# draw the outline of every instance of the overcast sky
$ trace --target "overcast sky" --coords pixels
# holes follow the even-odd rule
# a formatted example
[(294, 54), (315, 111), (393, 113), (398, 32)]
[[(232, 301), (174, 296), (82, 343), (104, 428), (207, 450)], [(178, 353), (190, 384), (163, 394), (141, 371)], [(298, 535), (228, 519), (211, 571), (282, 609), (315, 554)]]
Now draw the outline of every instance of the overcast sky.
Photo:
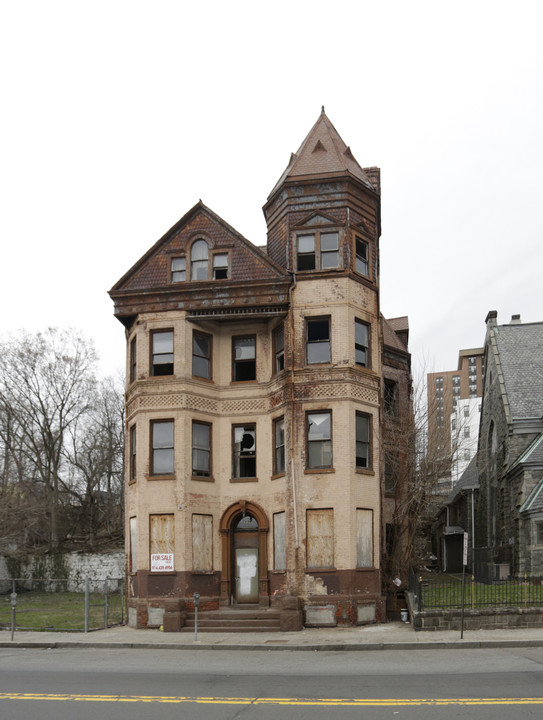
[(0, 272), (1, 332), (75, 325), (95, 340), (106, 373), (124, 366), (124, 332), (106, 292), (149, 247), (200, 199), (257, 246), (266, 244), (262, 204), (325, 105), (327, 115), (362, 166), (379, 165), (382, 176), (381, 301), (385, 316), (409, 315), (410, 345), (416, 365), (426, 371), (455, 369), (460, 349), (483, 345), (486, 313), (495, 309), (502, 324), (519, 312), (525, 322), (543, 320), (541, 296), (543, 260), (543, 75), (542, 6), (540, 2), (444, 2), (306, 1), (244, 2), (32, 1), (0, 2), (0, 60), (1, 66), (0, 167), (2, 263)]

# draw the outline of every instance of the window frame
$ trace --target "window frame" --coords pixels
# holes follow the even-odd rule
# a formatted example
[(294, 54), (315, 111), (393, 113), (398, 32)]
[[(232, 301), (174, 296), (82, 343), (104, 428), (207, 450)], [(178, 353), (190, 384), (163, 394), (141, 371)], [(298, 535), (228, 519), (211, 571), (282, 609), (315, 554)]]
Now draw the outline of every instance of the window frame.
[[(331, 326), (331, 316), (305, 316), (305, 365), (324, 365), (332, 363), (332, 349)], [(326, 321), (328, 325), (328, 336), (327, 340), (309, 340), (310, 335), (309, 328), (311, 324)], [(326, 360), (310, 361), (311, 348), (318, 345), (324, 345), (327, 343), (328, 347), (328, 359)]]
[(135, 382), (137, 378), (137, 337), (135, 334), (130, 341), (129, 366), (130, 365), (129, 379), (131, 383)]
[[(150, 420), (150, 445), (149, 468), (149, 473), (150, 477), (160, 479), (173, 478), (175, 473), (175, 422), (173, 418), (167, 418), (163, 419), (156, 419)], [(162, 424), (171, 424), (172, 428), (172, 446), (155, 447), (154, 427)], [(161, 450), (171, 450), (172, 452), (171, 470), (166, 472), (158, 473), (155, 470), (156, 463), (155, 452)]]
[[(192, 363), (191, 372), (193, 377), (203, 380), (211, 381), (213, 378), (212, 355), (213, 357), (213, 335), (199, 330), (193, 329), (192, 340)], [(195, 352), (195, 341), (196, 335), (206, 339), (209, 344), (209, 356), (201, 355)], [(195, 356), (201, 360), (207, 361), (209, 370), (209, 376), (199, 375), (194, 372), (194, 360)]]
[[(306, 508), (306, 570), (312, 572), (326, 570), (333, 570), (335, 567), (336, 540), (335, 535), (335, 516), (333, 508)], [(310, 561), (315, 554), (312, 545), (311, 540), (316, 537), (323, 538), (322, 534), (310, 534), (311, 527), (313, 523), (309, 518), (324, 517), (328, 518), (329, 527), (331, 528), (331, 548), (328, 548), (330, 559), (330, 564), (310, 564)]]
[(390, 378), (384, 378), (383, 383), (383, 404), (384, 412), (387, 417), (398, 417), (399, 413), (398, 400), (398, 393), (399, 387), (398, 382)]
[[(187, 255), (177, 255), (170, 258), (170, 282), (174, 283), (187, 282)], [(174, 269), (173, 264), (179, 261), (183, 261), (184, 265), (184, 269)], [(175, 276), (182, 273), (183, 273), (184, 277), (180, 278)]]
[[(373, 471), (372, 442), (372, 415), (361, 411), (356, 411), (355, 416), (355, 467), (357, 472), (367, 473)], [(359, 418), (367, 421), (367, 442), (358, 438), (358, 420)], [(359, 443), (365, 445), (367, 449), (367, 465), (365, 466), (358, 464), (358, 447)]]
[[(256, 382), (257, 378), (257, 339), (256, 334), (251, 334), (249, 333), (245, 335), (236, 335), (232, 336), (232, 343), (231, 347), (232, 357), (232, 382), (240, 383), (249, 382)], [(236, 341), (240, 340), (252, 340), (254, 349), (254, 357), (246, 359), (236, 359)], [(238, 369), (247, 364), (254, 363), (254, 378), (238, 379), (236, 376)]]
[[(285, 327), (284, 323), (282, 323), (275, 328), (272, 333), (273, 355), (273, 361), (274, 365), (272, 374), (277, 375), (285, 369)], [(277, 341), (280, 333), (282, 336), (282, 346), (279, 346)]]
[[(149, 345), (150, 355), (150, 370), (149, 375), (152, 377), (161, 377), (161, 378), (174, 376), (175, 364), (175, 349), (174, 347), (175, 337), (173, 328), (162, 328), (160, 329), (154, 329), (150, 331), (150, 341)], [(162, 335), (171, 334), (171, 353), (159, 353), (154, 351), (155, 337)], [(171, 363), (155, 363), (155, 357), (163, 356), (166, 355), (171, 355), (172, 359)], [(157, 373), (154, 369), (161, 365), (171, 365), (171, 372)]]
[[(212, 423), (202, 421), (193, 418), (191, 426), (191, 476), (193, 480), (208, 481), (213, 481), (212, 466)], [(195, 443), (194, 431), (195, 425), (206, 427), (208, 430), (208, 441), (207, 446), (196, 446)], [(195, 468), (194, 455), (195, 451), (207, 452), (207, 472), (195, 472)]]
[(137, 426), (135, 422), (129, 429), (129, 482), (135, 482), (137, 476), (136, 472), (137, 466), (136, 464), (137, 460), (137, 432), (136, 430)]
[[(305, 463), (305, 472), (313, 473), (326, 472), (334, 472), (333, 457), (333, 414), (331, 409), (315, 409), (306, 411), (305, 416), (305, 450), (306, 454)], [(310, 440), (310, 417), (315, 415), (328, 415), (329, 419), (329, 437), (317, 440)], [(330, 463), (325, 465), (313, 465), (311, 460), (312, 452), (309, 452), (313, 444), (318, 444), (323, 445), (329, 442)], [(319, 455), (323, 456), (325, 451), (321, 451)]]
[[(360, 234), (354, 233), (354, 258), (355, 260), (354, 269), (357, 274), (370, 280), (371, 280), (371, 249), (370, 242), (364, 238)], [(360, 243), (366, 248), (366, 257), (364, 258), (358, 251), (358, 243)], [(365, 265), (366, 271), (359, 269), (359, 257), (360, 259), (360, 263)]]
[[(354, 338), (355, 358), (355, 365), (369, 369), (371, 368), (371, 324), (361, 320), (359, 318), (355, 318), (355, 334)], [(367, 345), (364, 346), (357, 342), (357, 327), (359, 326), (364, 327), (366, 331), (366, 339)], [(357, 361), (357, 349), (360, 347), (364, 349), (366, 360), (364, 364)]]
[[(175, 547), (175, 513), (149, 513), (149, 545), (148, 550), (149, 574), (169, 574), (175, 572), (175, 556), (176, 552)], [(152, 544), (155, 539), (153, 533), (153, 519), (157, 519), (157, 526), (158, 524), (158, 518), (169, 518), (167, 523), (170, 527), (170, 531), (168, 539), (169, 541), (169, 549), (158, 553), (152, 553)], [(172, 554), (172, 569), (161, 569), (153, 570), (151, 556), (154, 554)]]
[[(327, 228), (318, 229), (308, 228), (307, 230), (296, 232), (295, 250), (296, 256), (295, 260), (296, 272), (317, 272), (336, 271), (342, 269), (341, 256), (341, 246), (340, 233), (339, 229)], [(300, 252), (300, 238), (313, 238), (313, 251)], [(323, 237), (336, 235), (337, 244), (335, 248), (327, 248), (323, 249)], [(313, 255), (313, 267), (300, 267), (300, 258), (308, 258)], [(337, 259), (337, 265), (323, 266), (324, 259), (335, 254)]]
[[(277, 476), (284, 475), (286, 471), (286, 461), (285, 428), (285, 416), (283, 415), (274, 419), (272, 425), (273, 437), (273, 476)], [(278, 429), (280, 423), (282, 423), (282, 443), (278, 443), (277, 435)], [(282, 468), (279, 466), (278, 459), (278, 452), (282, 457)]]
[[(240, 423), (232, 424), (232, 475), (231, 477), (233, 482), (248, 482), (257, 480), (257, 424), (248, 422), (250, 423)], [(240, 449), (236, 450), (236, 429), (242, 429), (245, 433), (254, 433), (254, 450), (251, 454), (241, 455), (242, 449), (239, 441)], [(241, 474), (241, 461), (243, 457), (249, 458), (254, 457), (254, 474)], [(237, 458), (240, 461), (237, 463)]]
[[(374, 540), (375, 522), (375, 513), (373, 508), (366, 508), (356, 507), (357, 520), (356, 524), (357, 536), (357, 548), (356, 569), (367, 569), (375, 567), (375, 544)], [(371, 554), (371, 564), (360, 564), (360, 561), (362, 552), (362, 548), (360, 544), (360, 537), (359, 532), (360, 528), (359, 523), (359, 513), (369, 514), (371, 521), (370, 531), (368, 536), (370, 543), (369, 554)]]

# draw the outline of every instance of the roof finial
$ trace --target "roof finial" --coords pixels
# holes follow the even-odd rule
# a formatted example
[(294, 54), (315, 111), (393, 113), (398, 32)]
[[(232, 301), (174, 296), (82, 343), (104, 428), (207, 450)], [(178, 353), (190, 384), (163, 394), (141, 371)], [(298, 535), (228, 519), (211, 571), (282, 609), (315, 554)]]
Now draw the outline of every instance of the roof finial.
[(323, 104), (322, 107), (321, 114), (325, 114), (325, 107)]

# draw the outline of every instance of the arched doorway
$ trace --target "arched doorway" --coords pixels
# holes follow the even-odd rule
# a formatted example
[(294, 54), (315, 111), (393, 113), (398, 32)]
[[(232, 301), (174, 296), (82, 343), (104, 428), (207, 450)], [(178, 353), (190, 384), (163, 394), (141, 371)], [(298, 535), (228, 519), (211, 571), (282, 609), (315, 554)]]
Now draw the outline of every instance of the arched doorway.
[(253, 502), (241, 501), (229, 507), (223, 515), (220, 526), (222, 559), (221, 586), (221, 604), (245, 605), (258, 603), (265, 606), (269, 605), (267, 548), (268, 520), (263, 510)]

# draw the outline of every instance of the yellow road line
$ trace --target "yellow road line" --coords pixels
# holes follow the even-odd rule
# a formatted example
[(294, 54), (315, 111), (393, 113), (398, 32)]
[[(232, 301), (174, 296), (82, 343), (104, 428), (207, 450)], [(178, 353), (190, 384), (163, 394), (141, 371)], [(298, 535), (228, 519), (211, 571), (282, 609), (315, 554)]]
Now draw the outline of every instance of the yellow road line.
[(373, 699), (363, 698), (357, 699), (335, 698), (322, 699), (300, 698), (262, 698), (178, 696), (138, 696), (67, 694), (21, 693), (5, 693), (0, 693), (0, 700), (43, 700), (89, 702), (174, 703), (216, 704), (235, 705), (276, 705), (299, 706), (345, 706), (372, 707), (443, 706), (520, 705), (543, 705), (543, 698), (456, 698), (422, 699), (401, 698), (391, 699)]

